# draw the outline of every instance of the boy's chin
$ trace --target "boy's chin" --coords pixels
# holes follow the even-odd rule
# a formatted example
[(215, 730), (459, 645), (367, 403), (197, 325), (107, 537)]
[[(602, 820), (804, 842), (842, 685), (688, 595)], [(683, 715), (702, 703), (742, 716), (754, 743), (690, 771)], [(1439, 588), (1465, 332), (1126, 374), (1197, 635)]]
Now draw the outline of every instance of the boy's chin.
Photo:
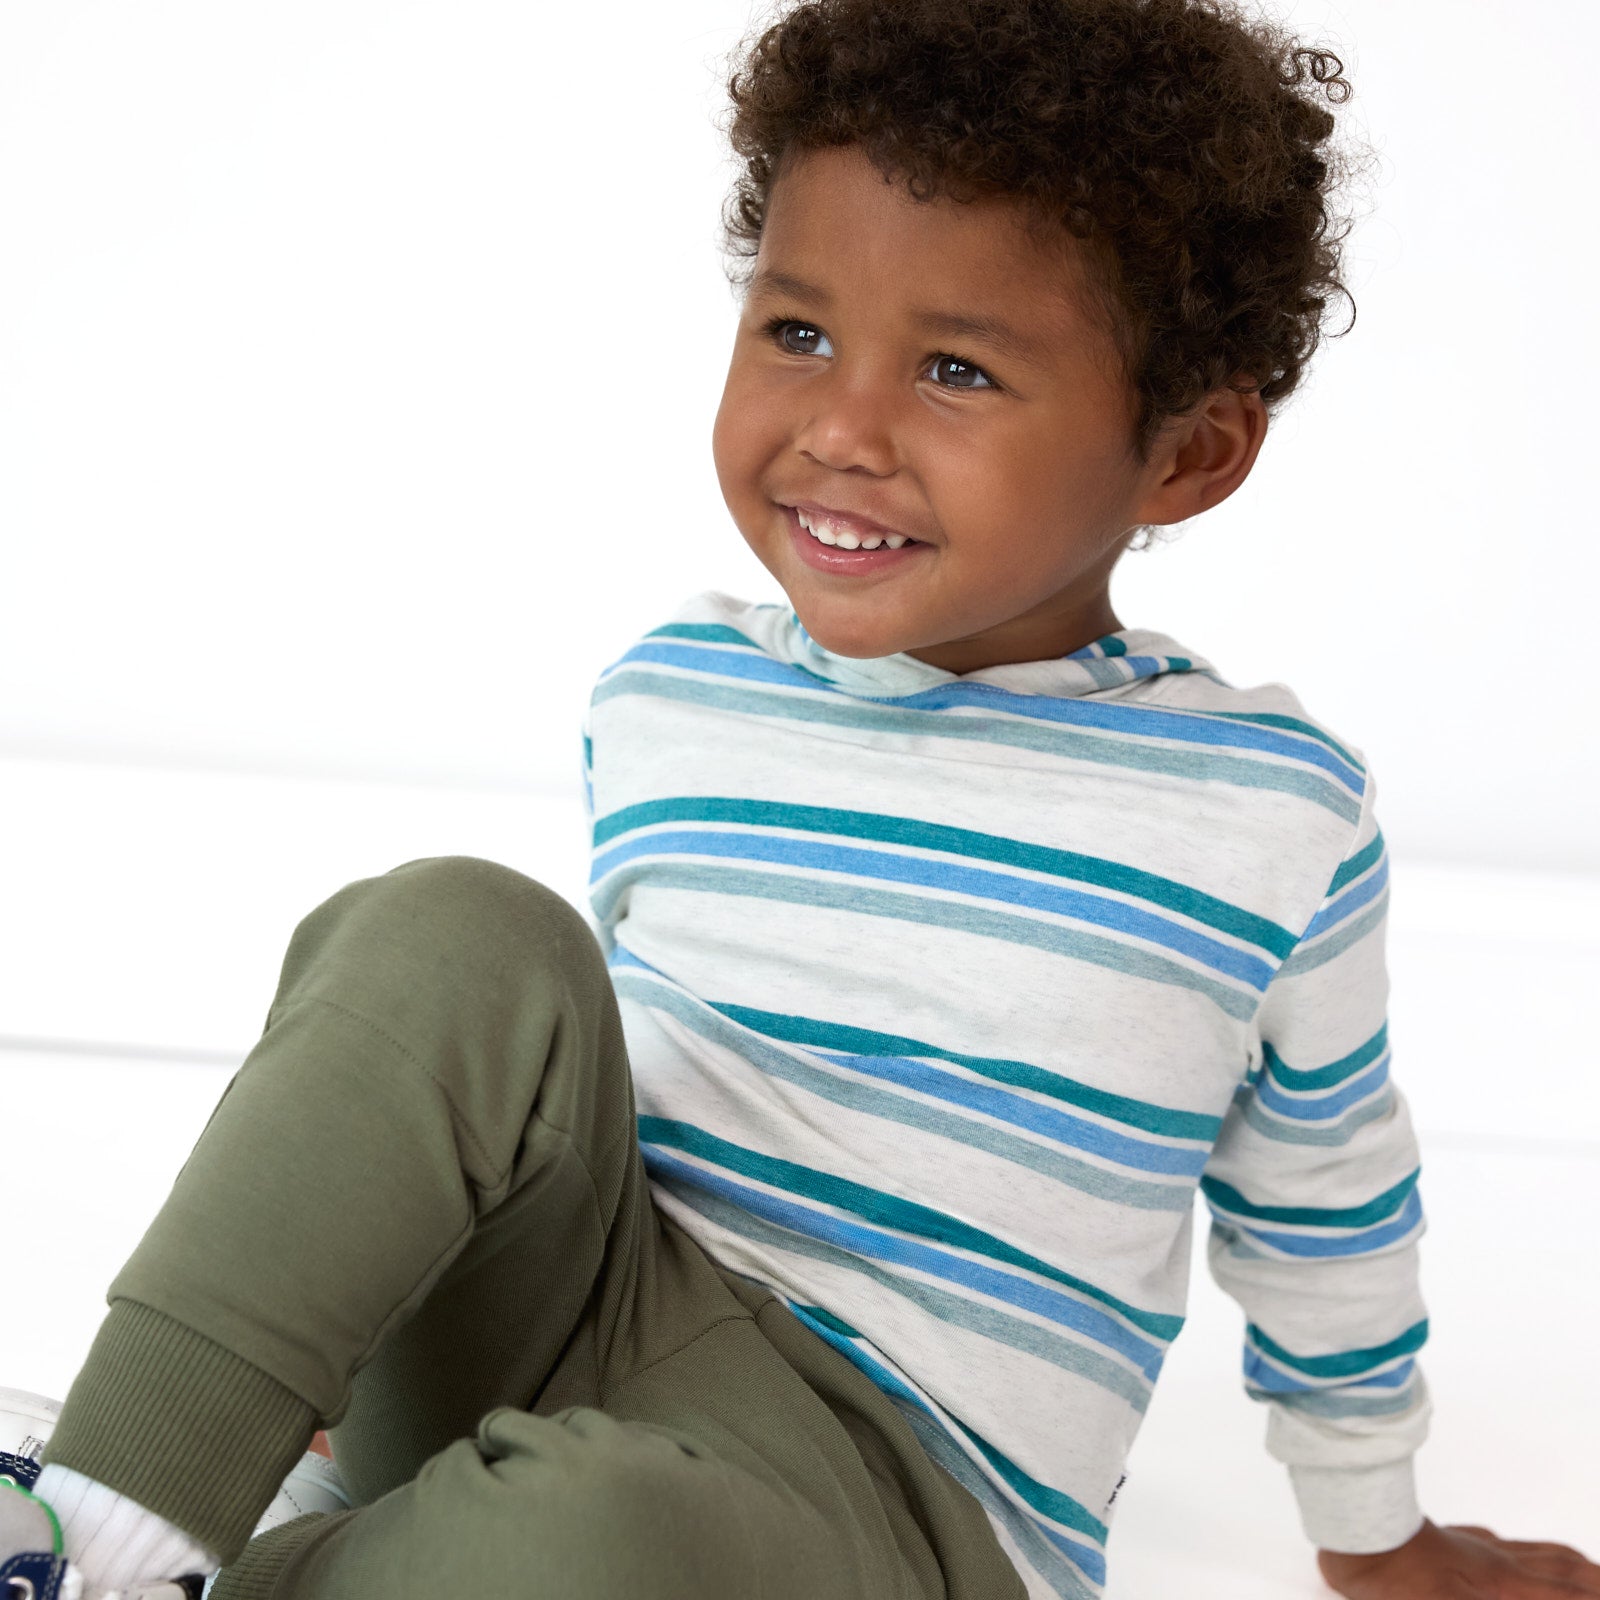
[(876, 659), (901, 653), (913, 643), (883, 627), (862, 627), (857, 618), (855, 626), (817, 613), (814, 607), (796, 604), (790, 595), (790, 603), (809, 637), (819, 646), (833, 655), (855, 659)]

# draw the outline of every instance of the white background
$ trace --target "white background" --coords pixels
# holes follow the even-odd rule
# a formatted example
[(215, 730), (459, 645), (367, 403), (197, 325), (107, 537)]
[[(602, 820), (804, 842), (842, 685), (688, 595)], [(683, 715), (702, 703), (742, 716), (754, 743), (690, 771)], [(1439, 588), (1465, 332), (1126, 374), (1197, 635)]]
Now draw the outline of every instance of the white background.
[[(735, 311), (716, 246), (729, 169), (716, 130), (727, 53), (752, 18), (743, 0), (557, 7), (470, 0), (284, 0), (231, 4), (7, 0), (0, 13), (0, 1141), (57, 1198), (2, 1236), (7, 1268), (50, 1286), (61, 1316), (0, 1324), (0, 1381), (60, 1394), (93, 1332), (103, 1292), (260, 1025), (293, 921), (341, 883), (416, 856), (462, 850), (506, 859), (583, 901), (584, 837), (577, 801), (578, 719), (595, 674), (696, 590), (781, 599), (722, 509), (708, 443)], [(1600, 1310), (1589, 1225), (1600, 1202), (1600, 1091), (1586, 1006), (1600, 944), (1598, 533), (1591, 498), (1596, 9), (1582, 4), (1353, 0), (1278, 7), (1291, 29), (1340, 53), (1358, 92), (1340, 115), (1379, 152), (1350, 251), (1358, 325), (1325, 345), (1244, 488), (1166, 547), (1125, 559), (1112, 594), (1123, 624), (1169, 631), (1239, 684), (1279, 678), (1373, 763), (1395, 864), (1393, 1037), (1425, 1142), (1438, 1425), (1423, 1468), (1436, 1513), (1600, 1544), (1600, 1382), (1581, 1330)], [(1284, 1490), (1236, 1384), (1237, 1315), (1202, 1284), (1120, 1504), (1112, 1579), (1118, 1600), (1222, 1597), (1315, 1594)]]
[[(745, 0), (531, 7), (487, 0), (292, 0), (232, 5), (7, 0), (0, 22), (0, 517), (7, 573), (0, 736), (12, 750), (520, 787), (572, 781), (576, 716), (596, 672), (692, 591), (779, 597), (722, 510), (707, 443), (734, 317), (715, 244), (727, 169), (716, 128), (725, 54), (748, 22)], [(1593, 294), (1596, 8), (1579, 4), (1355, 0), (1285, 8), (1296, 30), (1336, 45), (1358, 90), (1346, 112), (1381, 155), (1350, 250), (1357, 328), (1326, 345), (1246, 485), (1164, 552), (1125, 559), (1114, 597), (1124, 623), (1167, 630), (1240, 683), (1280, 678), (1373, 759), (1395, 848), (1478, 861), (1600, 870), (1594, 633), (1600, 560), (1589, 474), (1599, 299)]]

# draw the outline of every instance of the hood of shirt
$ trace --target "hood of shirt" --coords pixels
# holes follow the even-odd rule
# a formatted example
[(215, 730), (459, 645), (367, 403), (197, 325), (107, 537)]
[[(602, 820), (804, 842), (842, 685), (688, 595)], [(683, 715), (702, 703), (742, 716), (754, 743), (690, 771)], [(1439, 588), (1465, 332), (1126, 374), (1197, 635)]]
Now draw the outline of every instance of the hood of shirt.
[(1212, 671), (1211, 664), (1163, 633), (1145, 629), (1117, 629), (1062, 657), (992, 666), (957, 674), (902, 653), (873, 658), (846, 657), (827, 650), (810, 636), (792, 608), (770, 607), (770, 646), (774, 654), (846, 693), (864, 698), (900, 698), (949, 684), (988, 684), (1014, 692), (1061, 697), (1081, 697), (1118, 689), (1136, 681), (1177, 673)]

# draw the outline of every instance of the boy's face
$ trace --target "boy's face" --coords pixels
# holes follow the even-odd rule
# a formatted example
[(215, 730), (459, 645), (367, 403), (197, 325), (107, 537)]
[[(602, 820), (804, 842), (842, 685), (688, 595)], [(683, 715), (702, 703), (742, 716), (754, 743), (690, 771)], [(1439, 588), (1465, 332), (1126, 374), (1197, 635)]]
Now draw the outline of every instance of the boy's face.
[[(1159, 487), (1172, 470), (1172, 453), (1157, 449), (1142, 469), (1132, 453), (1134, 394), (1118, 373), (1111, 337), (1079, 306), (1070, 237), (1051, 245), (1026, 232), (1017, 201), (919, 202), (886, 181), (855, 146), (793, 156), (774, 186), (713, 436), (721, 490), (740, 530), (818, 644), (845, 657), (874, 657), (903, 652), (951, 671), (1061, 656), (1119, 626), (1109, 603), (1109, 575), (1137, 525), (1176, 520)], [(917, 542), (870, 552), (826, 547), (800, 519), (864, 539), (886, 530)]]

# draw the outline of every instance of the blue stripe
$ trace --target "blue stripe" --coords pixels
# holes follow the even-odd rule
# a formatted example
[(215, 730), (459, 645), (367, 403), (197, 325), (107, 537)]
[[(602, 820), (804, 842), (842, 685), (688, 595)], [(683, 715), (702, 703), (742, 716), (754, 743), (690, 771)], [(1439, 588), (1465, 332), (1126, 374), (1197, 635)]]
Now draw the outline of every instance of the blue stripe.
[(1354, 856), (1346, 860), (1336, 872), (1327, 890), (1328, 895), (1334, 894), (1346, 884), (1367, 872), (1383, 855), (1386, 847), (1381, 828), (1375, 828), (1374, 836), (1365, 847)]
[(1309, 1069), (1292, 1068), (1285, 1063), (1270, 1041), (1263, 1041), (1263, 1068), (1284, 1089), (1294, 1091), (1308, 1091), (1334, 1088), (1377, 1060), (1387, 1049), (1387, 1021), (1376, 1032), (1350, 1053), (1321, 1067)]
[(1128, 1325), (1145, 1331), (1164, 1344), (1169, 1343), (1183, 1327), (1184, 1317), (1141, 1308), (994, 1233), (977, 1226), (957, 1215), (823, 1169), (807, 1166), (730, 1141), (694, 1123), (640, 1113), (636, 1121), (641, 1142), (680, 1150), (714, 1167), (917, 1238), (929, 1240), (1048, 1279), (1115, 1311)]
[(1415, 1358), (1409, 1358), (1398, 1366), (1390, 1370), (1348, 1385), (1350, 1390), (1367, 1389), (1396, 1389), (1402, 1387), (1409, 1382), (1415, 1373), (1416, 1363)]
[(1246, 1346), (1243, 1367), (1246, 1384), (1252, 1389), (1271, 1394), (1288, 1394), (1325, 1391), (1332, 1387), (1343, 1389), (1396, 1389), (1404, 1386), (1413, 1375), (1416, 1365), (1414, 1358), (1408, 1359), (1389, 1371), (1363, 1380), (1358, 1383), (1320, 1384), (1296, 1377), (1273, 1365), (1253, 1348)]
[(1301, 936), (1302, 944), (1316, 937), (1349, 917), (1375, 899), (1390, 880), (1389, 864), (1386, 857), (1379, 869), (1317, 914)]
[[(944, 1060), (997, 1082), (1062, 1101), (1145, 1132), (1213, 1145), (1221, 1131), (1222, 1119), (1204, 1113), (1175, 1109), (1094, 1087), (1046, 1068), (1011, 1059), (982, 1056), (949, 1050), (927, 1041), (846, 1024), (722, 1003), (714, 1009), (752, 1031), (785, 1042), (800, 1044), (819, 1054)], [(647, 966), (628, 951), (627, 964)]]
[(964, 1433), (1013, 1490), (1022, 1496), (1032, 1509), (1063, 1525), (1070, 1526), (1103, 1544), (1108, 1534), (1106, 1525), (1089, 1514), (1077, 1501), (1027, 1474), (1019, 1465), (1001, 1453), (973, 1431), (958, 1422)]
[(745, 1208), (708, 1193), (703, 1187), (681, 1183), (658, 1172), (650, 1178), (653, 1193), (666, 1195), (743, 1241), (762, 1247), (760, 1258), (771, 1261), (771, 1251), (820, 1262), (878, 1286), (904, 1301), (917, 1314), (1015, 1350), (1101, 1388), (1125, 1403), (1138, 1417), (1145, 1415), (1154, 1387), (1123, 1361), (1098, 1347), (991, 1302), (927, 1281), (925, 1277), (899, 1273), (868, 1259), (754, 1216)]
[(1415, 1190), (1421, 1171), (1419, 1166), (1381, 1194), (1360, 1205), (1336, 1207), (1273, 1204), (1252, 1202), (1238, 1188), (1208, 1174), (1200, 1185), (1213, 1208), (1238, 1218), (1283, 1225), (1349, 1229), (1370, 1227), (1390, 1220)]
[(1260, 995), (1135, 941), (1125, 941), (1062, 921), (1041, 918), (976, 902), (949, 899), (827, 876), (686, 860), (654, 859), (628, 865), (610, 874), (590, 892), (590, 903), (600, 922), (610, 921), (635, 883), (642, 880), (659, 889), (680, 889), (710, 898), (795, 904), (897, 923), (909, 923), (1043, 951), (1061, 958), (1095, 964), (1117, 974), (1194, 991), (1229, 1016), (1245, 1022), (1257, 1014)]
[(1209, 1151), (1147, 1143), (1039, 1104), (1020, 1095), (965, 1079), (905, 1058), (816, 1052), (820, 1057), (870, 1077), (878, 1078), (985, 1114), (1137, 1170), (1198, 1177), (1209, 1158)]
[[(883, 1392), (923, 1418), (947, 1440), (952, 1438), (949, 1430), (923, 1400), (862, 1348), (824, 1324), (805, 1317), (793, 1303), (785, 1300), (786, 1304), (822, 1339), (859, 1369)], [(1045, 1523), (1036, 1509), (1032, 1524), (1097, 1585), (1103, 1585), (1106, 1577), (1106, 1561), (1103, 1551), (1070, 1539)], [(962, 1430), (983, 1448), (985, 1456), (990, 1453), (970, 1430)]]
[[(1192, 744), (1247, 749), (1295, 760), (1325, 771), (1356, 797), (1364, 793), (1366, 777), (1321, 744), (1250, 724), (1211, 718), (1205, 713), (1069, 697), (1021, 694), (989, 684), (958, 683), (938, 686), (903, 696), (851, 696), (930, 712), (969, 707), (1034, 720), (1068, 724)], [(716, 675), (809, 688), (821, 687), (835, 694), (844, 694), (823, 678), (769, 658), (666, 644), (641, 643), (625, 654), (605, 676), (636, 662), (671, 665)]]
[(1353, 1234), (1340, 1236), (1289, 1234), (1259, 1230), (1242, 1223), (1238, 1225), (1245, 1234), (1295, 1257), (1328, 1259), (1372, 1253), (1412, 1233), (1422, 1221), (1421, 1197), (1413, 1192), (1398, 1220)]
[(1168, 742), (1106, 737), (1024, 718), (943, 718), (933, 725), (925, 715), (887, 701), (866, 702), (839, 695), (806, 694), (697, 676), (677, 677), (644, 665), (625, 669), (597, 684), (592, 701), (597, 707), (616, 698), (632, 697), (726, 713), (737, 718), (785, 719), (797, 724), (818, 724), (888, 737), (934, 738), (1000, 749), (1020, 749), (1074, 765), (1087, 763), (1194, 783), (1218, 782), (1258, 791), (1275, 791), (1310, 802), (1353, 825), (1360, 816), (1360, 800), (1323, 773), (1297, 763), (1271, 762), (1247, 753), (1205, 750)]
[(1389, 1391), (1403, 1388), (1413, 1377), (1416, 1367), (1415, 1358), (1409, 1358), (1390, 1370), (1358, 1382), (1321, 1385), (1298, 1379), (1266, 1362), (1257, 1352), (1247, 1349), (1244, 1365), (1246, 1383), (1249, 1388), (1275, 1394), (1350, 1392), (1375, 1389)]
[(632, 648), (601, 676), (597, 683), (603, 683), (615, 673), (637, 664), (667, 665), (747, 681), (759, 682), (792, 688), (802, 684), (809, 688), (828, 687), (824, 682), (759, 652), (716, 651), (675, 644), (641, 642)]
[(1173, 922), (1193, 925), (1282, 961), (1292, 954), (1300, 937), (1281, 925), (1184, 882), (1113, 859), (902, 815), (724, 796), (680, 795), (624, 806), (607, 814), (593, 831), (596, 848), (649, 829), (719, 827), (774, 836), (801, 835), (865, 849), (911, 852), (923, 857), (947, 858), (1017, 876), (1030, 875), (1073, 885), (1086, 892), (1143, 903)]
[(1044, 1534), (1041, 1522), (1001, 1490), (934, 1420), (916, 1408), (902, 1405), (898, 1408), (927, 1454), (978, 1500), (990, 1517), (1004, 1527), (1027, 1564), (1026, 1580), (1033, 1573), (1043, 1578), (1060, 1600), (1093, 1600), (1098, 1591)]
[(1386, 1054), (1376, 1067), (1332, 1092), (1309, 1099), (1294, 1099), (1283, 1093), (1270, 1078), (1263, 1077), (1257, 1085), (1255, 1093), (1260, 1102), (1278, 1115), (1301, 1121), (1321, 1121), (1337, 1116), (1350, 1106), (1372, 1094), (1386, 1082), (1390, 1068), (1390, 1057)]
[[(1034, 1478), (972, 1430), (957, 1422), (962, 1435), (974, 1445), (1007, 1485), (1015, 1490), (1037, 1514), (1065, 1527), (1069, 1527), (1103, 1545), (1110, 1530), (1074, 1498)], [(927, 1403), (870, 1353), (870, 1349), (787, 1298), (783, 1302), (817, 1335), (864, 1372), (882, 1392), (916, 1407), (939, 1425), (940, 1420)], [(1041, 1522), (1041, 1529), (1097, 1583), (1104, 1583), (1105, 1572), (1103, 1551), (1067, 1538)]]
[(1315, 1356), (1299, 1356), (1280, 1345), (1253, 1323), (1247, 1326), (1246, 1339), (1279, 1365), (1318, 1379), (1346, 1380), (1359, 1377), (1400, 1357), (1415, 1354), (1428, 1341), (1429, 1323), (1423, 1319), (1381, 1346), (1334, 1352)]
[(871, 1259), (920, 1270), (990, 1298), (1027, 1310), (1086, 1336), (1130, 1360), (1152, 1383), (1160, 1372), (1164, 1351), (1107, 1313), (1069, 1295), (915, 1241), (860, 1224), (845, 1221), (760, 1190), (753, 1189), (679, 1159), (647, 1141), (640, 1140), (646, 1170), (654, 1177), (658, 1172), (721, 1196), (758, 1216)]
[(668, 855), (708, 856), (733, 861), (750, 861), (940, 889), (946, 892), (1019, 906), (1106, 928), (1180, 953), (1218, 973), (1263, 991), (1277, 970), (1263, 960), (1139, 908), (1078, 891), (950, 862), (789, 837), (740, 832), (673, 830), (636, 835), (594, 856), (590, 885), (630, 862)]
[[(1075, 1156), (1055, 1143), (1024, 1137), (937, 1104), (879, 1088), (866, 1079), (816, 1063), (782, 1043), (742, 1028), (665, 978), (631, 969), (612, 967), (613, 984), (619, 997), (671, 1016), (701, 1038), (722, 1046), (763, 1074), (786, 1081), (857, 1113), (891, 1122), (992, 1155), (1111, 1204), (1179, 1213), (1191, 1209), (1193, 1182), (1157, 1181)], [(890, 1218), (876, 1215), (873, 1220), (892, 1223)], [(813, 1190), (799, 1189), (814, 1198)]]

